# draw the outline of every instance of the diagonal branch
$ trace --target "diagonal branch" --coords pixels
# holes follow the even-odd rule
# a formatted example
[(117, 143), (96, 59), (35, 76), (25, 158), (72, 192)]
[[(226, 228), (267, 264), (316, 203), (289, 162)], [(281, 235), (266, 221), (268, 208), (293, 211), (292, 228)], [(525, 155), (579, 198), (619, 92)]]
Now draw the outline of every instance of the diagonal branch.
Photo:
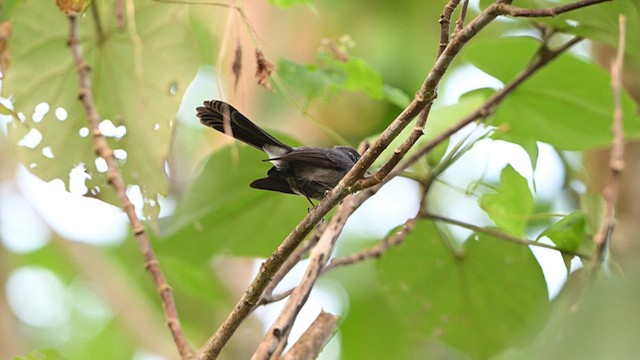
[(321, 311), (321, 312), (307, 330), (302, 334), (300, 338), (282, 358), (282, 360), (315, 360), (324, 347), (333, 337), (337, 330), (337, 323), (340, 317), (327, 312)]
[(171, 289), (166, 280), (160, 267), (144, 227), (136, 215), (135, 208), (126, 194), (126, 187), (115, 158), (105, 138), (99, 130), (100, 117), (95, 106), (89, 80), (90, 69), (85, 61), (83, 52), (79, 42), (78, 19), (77, 15), (69, 14), (70, 31), (69, 44), (77, 68), (79, 79), (79, 98), (82, 102), (94, 140), (94, 146), (96, 153), (106, 161), (108, 168), (107, 174), (108, 180), (115, 190), (122, 207), (131, 223), (132, 229), (145, 260), (145, 266), (152, 276), (156, 289), (160, 295), (166, 321), (182, 359), (193, 359), (193, 353), (182, 331)]

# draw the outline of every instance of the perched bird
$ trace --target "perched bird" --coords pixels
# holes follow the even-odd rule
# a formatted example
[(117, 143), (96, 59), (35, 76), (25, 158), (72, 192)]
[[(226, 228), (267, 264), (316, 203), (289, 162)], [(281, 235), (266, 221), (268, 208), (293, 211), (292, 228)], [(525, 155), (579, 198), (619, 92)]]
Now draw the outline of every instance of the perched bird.
[(204, 102), (203, 106), (197, 108), (197, 115), (201, 123), (265, 152), (273, 166), (267, 173), (267, 177), (255, 180), (249, 185), (253, 188), (305, 196), (312, 204), (311, 199), (319, 200), (342, 179), (361, 156), (354, 148), (343, 146), (337, 146), (333, 148), (307, 147), (292, 147), (283, 143), (256, 125), (232, 106), (222, 101), (212, 100)]

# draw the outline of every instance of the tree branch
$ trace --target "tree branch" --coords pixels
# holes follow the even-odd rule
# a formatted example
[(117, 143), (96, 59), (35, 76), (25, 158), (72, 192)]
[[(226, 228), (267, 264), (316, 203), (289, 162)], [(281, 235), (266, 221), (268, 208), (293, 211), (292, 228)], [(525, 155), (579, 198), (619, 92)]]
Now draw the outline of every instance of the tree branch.
[(626, 19), (623, 15), (619, 15), (619, 42), (616, 56), (610, 67), (611, 71), (611, 83), (613, 98), (613, 123), (612, 127), (613, 137), (613, 141), (609, 163), (610, 170), (608, 182), (604, 189), (603, 194), (606, 205), (604, 222), (600, 230), (595, 235), (593, 240), (596, 245), (593, 261), (596, 269), (602, 262), (613, 232), (615, 227), (615, 209), (618, 197), (620, 178), (625, 166), (624, 155), (623, 113), (621, 100), (622, 76), (624, 65)]
[(410, 234), (419, 218), (415, 218), (412, 218), (406, 221), (398, 231), (391, 235), (386, 237), (375, 246), (372, 248), (363, 250), (353, 254), (335, 258), (323, 269), (323, 274), (338, 267), (355, 264), (362, 261), (374, 258), (379, 258), (389, 248), (398, 245), (403, 242), (406, 236)]
[(499, 3), (497, 4), (502, 15), (506, 15), (516, 17), (554, 17), (563, 13), (604, 2), (608, 2), (613, 0), (584, 0), (552, 8), (534, 9), (528, 9), (517, 7), (507, 3)]
[(462, 6), (459, 18), (456, 22), (456, 26), (454, 31), (454, 35), (458, 33), (464, 26), (468, 5), (468, 0), (464, 0)]
[(445, 223), (465, 228), (478, 233), (483, 233), (499, 239), (505, 240), (517, 244), (529, 246), (534, 246), (558, 251), (565, 255), (576, 256), (587, 260), (590, 256), (579, 252), (561, 249), (553, 245), (527, 239), (517, 237), (503, 232), (495, 228), (489, 227), (483, 227), (444, 217), (432, 214), (425, 214), (421, 216), (426, 219)]
[(70, 27), (69, 45), (76, 65), (79, 78), (79, 98), (83, 104), (94, 141), (95, 152), (106, 161), (108, 167), (107, 176), (109, 182), (116, 192), (121, 205), (129, 220), (140, 249), (145, 260), (145, 266), (152, 276), (156, 289), (160, 296), (166, 321), (182, 359), (190, 359), (194, 356), (182, 331), (176, 308), (170, 288), (164, 276), (144, 228), (137, 216), (133, 205), (126, 194), (126, 187), (115, 158), (105, 138), (99, 130), (100, 117), (95, 106), (89, 80), (90, 68), (85, 62), (83, 52), (79, 41), (78, 20), (77, 15), (68, 15)]
[(322, 311), (319, 315), (299, 339), (282, 358), (282, 360), (315, 360), (322, 350), (335, 334), (337, 330), (337, 323), (340, 317), (327, 312)]
[(444, 51), (449, 42), (450, 34), (450, 27), (452, 15), (456, 8), (459, 4), (460, 0), (449, 0), (445, 6), (439, 20), (440, 28), (440, 40), (439, 49), (436, 58), (438, 58)]

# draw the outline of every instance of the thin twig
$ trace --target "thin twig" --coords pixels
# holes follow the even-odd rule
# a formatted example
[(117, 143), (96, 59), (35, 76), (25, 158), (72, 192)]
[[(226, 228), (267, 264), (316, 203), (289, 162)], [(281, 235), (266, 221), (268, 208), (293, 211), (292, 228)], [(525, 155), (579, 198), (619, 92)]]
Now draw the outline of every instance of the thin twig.
[(527, 9), (518, 7), (505, 3), (498, 3), (499, 10), (501, 14), (516, 17), (554, 17), (558, 15), (585, 7), (604, 2), (608, 2), (613, 0), (584, 0), (552, 8), (534, 9)]
[(619, 17), (619, 42), (616, 57), (610, 66), (611, 72), (611, 83), (613, 98), (613, 123), (612, 127), (613, 137), (613, 142), (610, 154), (609, 165), (610, 169), (608, 182), (603, 192), (603, 196), (606, 204), (604, 222), (600, 230), (595, 235), (593, 239), (596, 245), (596, 249), (593, 260), (595, 268), (599, 267), (603, 260), (615, 226), (615, 212), (619, 191), (620, 178), (625, 166), (624, 155), (623, 113), (621, 100), (622, 78), (624, 63), (626, 20), (625, 16), (621, 14)]
[(407, 235), (409, 235), (413, 229), (418, 219), (416, 218), (411, 218), (405, 222), (399, 230), (391, 235), (386, 237), (375, 246), (372, 248), (363, 250), (353, 254), (334, 258), (323, 270), (323, 274), (341, 266), (351, 265), (366, 260), (380, 257), (388, 248), (399, 245), (403, 242)]
[(432, 214), (421, 214), (420, 216), (407, 220), (403, 225), (401, 229), (384, 239), (372, 248), (341, 257), (334, 258), (323, 270), (323, 274), (339, 267), (355, 264), (367, 260), (381, 257), (389, 248), (401, 244), (404, 240), (411, 232), (416, 222), (420, 219), (426, 219), (445, 223), (465, 228), (478, 233), (483, 233), (499, 239), (522, 245), (539, 247), (558, 251), (563, 254), (573, 256), (577, 256), (583, 259), (588, 259), (589, 255), (573, 251), (560, 249), (552, 245), (531, 240), (516, 237), (494, 228), (482, 227), (452, 219)]
[(460, 14), (459, 18), (456, 22), (456, 26), (454, 32), (454, 36), (460, 31), (461, 31), (464, 26), (468, 5), (468, 0), (464, 0), (462, 5)]
[(131, 223), (132, 229), (145, 260), (145, 267), (150, 273), (161, 299), (166, 321), (182, 359), (193, 359), (193, 353), (182, 331), (177, 311), (170, 288), (164, 276), (144, 228), (137, 216), (133, 205), (126, 194), (126, 187), (115, 158), (105, 138), (99, 129), (100, 117), (95, 106), (89, 80), (90, 69), (85, 60), (79, 40), (78, 19), (76, 15), (69, 15), (70, 30), (69, 45), (75, 61), (79, 78), (79, 97), (84, 107), (94, 141), (95, 152), (106, 161), (108, 168), (107, 175), (109, 182), (116, 191), (122, 207)]
[(440, 40), (439, 49), (436, 58), (437, 59), (444, 51), (449, 42), (450, 34), (450, 28), (451, 20), (453, 13), (461, 0), (449, 0), (445, 6), (439, 20), (440, 28)]
[(315, 360), (322, 350), (335, 334), (337, 330), (337, 324), (339, 316), (326, 312), (322, 311), (309, 327), (301, 336), (297, 342), (293, 344), (291, 348), (282, 358), (282, 360)]
[(517, 237), (503, 232), (496, 228), (479, 226), (448, 218), (428, 213), (421, 216), (425, 219), (441, 222), (465, 228), (477, 233), (483, 233), (499, 239), (508, 241), (516, 244), (539, 247), (557, 251), (565, 255), (576, 256), (587, 260), (590, 256), (579, 252), (557, 248), (556, 246), (532, 240)]
[(258, 347), (252, 358), (254, 360), (271, 359), (276, 349), (281, 348), (286, 344), (289, 333), (294, 321), (308, 298), (312, 288), (331, 255), (340, 234), (348, 218), (353, 212), (353, 208), (354, 196), (349, 196), (344, 199), (343, 203), (338, 209), (335, 215), (332, 217), (317, 244), (312, 250), (310, 254), (309, 263), (302, 280), (293, 291), (277, 319), (273, 324)]
[(249, 315), (258, 302), (265, 288), (286, 259), (320, 220), (348, 194), (377, 185), (385, 181), (386, 176), (404, 156), (410, 147), (418, 140), (416, 136), (401, 146), (383, 168), (384, 172), (378, 172), (372, 176), (361, 180), (371, 165), (408, 124), (415, 117), (435, 100), (435, 89), (453, 59), (464, 45), (483, 28), (501, 14), (498, 4), (493, 3), (460, 31), (450, 42), (430, 72), (413, 100), (383, 132), (373, 145), (368, 149), (350, 171), (298, 225), (262, 265), (259, 272), (229, 315), (203, 347), (200, 358), (208, 360), (215, 359), (243, 320)]

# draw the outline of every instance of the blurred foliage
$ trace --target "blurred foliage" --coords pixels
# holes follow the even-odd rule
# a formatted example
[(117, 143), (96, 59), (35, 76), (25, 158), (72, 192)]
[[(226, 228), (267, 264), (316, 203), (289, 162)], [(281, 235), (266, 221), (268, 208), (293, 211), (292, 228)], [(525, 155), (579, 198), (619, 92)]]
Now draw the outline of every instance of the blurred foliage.
[[(125, 150), (128, 157), (120, 162), (126, 183), (141, 186), (152, 243), (175, 297), (181, 321), (191, 344), (199, 348), (229, 312), (252, 273), (254, 263), (239, 260), (266, 258), (305, 215), (309, 205), (304, 198), (249, 189), (249, 182), (266, 174), (265, 155), (245, 146), (220, 146), (222, 136), (213, 138), (214, 152), (203, 142), (208, 130), (195, 124), (195, 113), (176, 122), (179, 103), (199, 66), (221, 63), (215, 78), (225, 97), (249, 99), (252, 114), (268, 113), (287, 134), (299, 134), (286, 143), (298, 144), (322, 127), (355, 139), (374, 139), (409, 101), (433, 63), (439, 40), (438, 17), (446, 1), (272, 1), (268, 12), (239, 14), (230, 8), (136, 0), (125, 14), (126, 26), (118, 26), (113, 1), (94, 1), (81, 20), (80, 31), (99, 114), (127, 132), (107, 139), (112, 148)], [(459, 234), (458, 228), (420, 219), (402, 245), (388, 250), (380, 259), (339, 269), (326, 276), (346, 289), (339, 329), (341, 359), (407, 359), (630, 358), (638, 351), (637, 272), (629, 271), (626, 281), (602, 279), (590, 290), (583, 284), (585, 270), (569, 273), (574, 256), (562, 256), (570, 279), (558, 297), (550, 301), (544, 275), (531, 250), (480, 231)], [(12, 312), (8, 287), (3, 286), (0, 325), (13, 330), (0, 338), (0, 346), (26, 355), (15, 359), (128, 359), (142, 357), (147, 352), (170, 358), (176, 357), (158, 299), (132, 235), (120, 243), (102, 247), (77, 243), (54, 234), (44, 246), (27, 252), (0, 251), (0, 280), (4, 286), (20, 270), (48, 273), (64, 289), (55, 308), (63, 309), (62, 320), (34, 326)], [(85, 183), (91, 195), (117, 205), (104, 173), (98, 170), (91, 136), (79, 135), (87, 120), (77, 96), (77, 73), (68, 46), (68, 21), (52, 1), (13, 0), (0, 3), (2, 21), (12, 20), (13, 34), (8, 41), (12, 61), (1, 88), (14, 107), (0, 105), (2, 115), (15, 115), (1, 141), (3, 166), (17, 158), (31, 173), (47, 181), (59, 178), (69, 186), (71, 169), (82, 164), (90, 175)], [(486, 120), (493, 140), (503, 140), (524, 148), (534, 169), (538, 158), (538, 141), (550, 144), (558, 151), (587, 151), (609, 145), (612, 105), (609, 72), (581, 56), (566, 52), (508, 96)], [(519, 237), (553, 242), (558, 248), (588, 254), (593, 250), (590, 238), (601, 224), (603, 204), (599, 195), (575, 189), (584, 178), (567, 170), (562, 191), (571, 201), (540, 204), (526, 177), (510, 165), (499, 168), (495, 181), (482, 177), (471, 179), (458, 195), (477, 205), (491, 230)], [(551, 45), (563, 42), (569, 33), (614, 46), (618, 38), (617, 13), (628, 14), (628, 56), (639, 59), (637, 2), (620, 0), (547, 19), (496, 21), (467, 45), (444, 79), (461, 65), (470, 65), (507, 84), (535, 58), (540, 42), (533, 36), (543, 24), (556, 32)], [(223, 28), (227, 15), (247, 39), (245, 55), (256, 45), (278, 58), (276, 92), (261, 91), (254, 98), (225, 88), (225, 43), (238, 41)], [(435, 104), (418, 146), (423, 145), (481, 106), (496, 90), (484, 88), (465, 93), (453, 104)], [(413, 179), (428, 179), (473, 150), (474, 137), (448, 140), (408, 170)], [(252, 318), (223, 352), (227, 359), (245, 358), (264, 329)], [(637, 102), (624, 92), (625, 133), (628, 140), (640, 138), (640, 119)], [(294, 115), (318, 118), (318, 127), (284, 120), (295, 116), (267, 105), (279, 101), (301, 110)], [(373, 165), (382, 166), (413, 128), (410, 124)], [(159, 195), (167, 196), (177, 204), (170, 216), (157, 219)], [(43, 138), (33, 149), (20, 142), (31, 131), (38, 131)], [(558, 1), (522, 0), (515, 5), (535, 7), (558, 5)], [(463, 215), (468, 211), (455, 199), (446, 199), (446, 205)], [(46, 101), (49, 107), (41, 119), (33, 115), (37, 105)], [(358, 239), (358, 249), (368, 248), (381, 238)], [(184, 174), (180, 163), (201, 163), (193, 173)], [(471, 3), (467, 20), (479, 13)], [(60, 107), (67, 111), (66, 119), (55, 113)], [(206, 99), (212, 92), (189, 94)], [(13, 177), (13, 167), (0, 178)], [(254, 82), (246, 68), (243, 76)]]
[(444, 343), (475, 358), (488, 358), (509, 346), (522, 343), (528, 334), (544, 323), (548, 309), (546, 284), (540, 266), (528, 248), (499, 240), (487, 235), (480, 234), (468, 239), (460, 250), (430, 222), (420, 221), (405, 240), (405, 245), (391, 250), (377, 263), (381, 281), (393, 303), (392, 310), (408, 326), (410, 333), (427, 338), (441, 339)]
[[(121, 165), (126, 183), (141, 185), (149, 214), (158, 214), (157, 194), (168, 194), (168, 185), (164, 170), (164, 162), (167, 156), (174, 125), (175, 112), (185, 91), (195, 72), (198, 62), (187, 17), (188, 7), (144, 1), (137, 2), (135, 28), (118, 27), (114, 12), (114, 1), (99, 1), (92, 4), (97, 10), (86, 15), (81, 23), (80, 32), (86, 60), (91, 69), (92, 90), (99, 113), (105, 119), (109, 119), (123, 134), (107, 137), (112, 149), (124, 149), (128, 155)], [(21, 146), (19, 150), (20, 161), (35, 174), (47, 181), (58, 178), (68, 183), (70, 169), (81, 164), (85, 168), (88, 178), (86, 184), (92, 195), (115, 204), (119, 203), (107, 182), (106, 172), (97, 169), (92, 136), (81, 135), (79, 130), (88, 128), (84, 110), (78, 98), (78, 77), (76, 67), (68, 46), (68, 22), (52, 1), (25, 0), (13, 10), (13, 35), (9, 41), (12, 63), (3, 80), (2, 93), (4, 97), (11, 98), (16, 111), (25, 115), (23, 120), (9, 123), (9, 136), (16, 144), (29, 132), (39, 132), (43, 138), (35, 147)], [(48, 104), (48, 111), (41, 119), (33, 116), (37, 105), (44, 102)], [(65, 109), (68, 116), (60, 118), (57, 113), (58, 109)], [(43, 148), (49, 148), (53, 156), (45, 156)], [(100, 19), (99, 23), (93, 18), (97, 12)]]

